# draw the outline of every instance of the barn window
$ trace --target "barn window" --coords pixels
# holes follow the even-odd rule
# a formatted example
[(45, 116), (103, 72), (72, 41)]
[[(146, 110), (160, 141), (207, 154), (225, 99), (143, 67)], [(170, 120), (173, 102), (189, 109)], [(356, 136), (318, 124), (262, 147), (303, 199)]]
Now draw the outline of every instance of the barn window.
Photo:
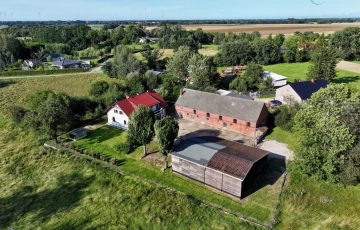
[(196, 114), (196, 110), (193, 110), (193, 113)]
[(222, 120), (222, 116), (219, 116), (219, 120)]
[(210, 117), (210, 113), (207, 113), (206, 116), (209, 117)]
[(233, 119), (233, 123), (237, 124), (235, 123), (237, 123), (237, 119)]
[(124, 125), (126, 125), (126, 120), (124, 120)]
[(247, 122), (247, 126), (250, 127), (251, 123), (250, 125), (250, 122)]
[(123, 112), (121, 111), (118, 112), (120, 113), (118, 114), (123, 115)]

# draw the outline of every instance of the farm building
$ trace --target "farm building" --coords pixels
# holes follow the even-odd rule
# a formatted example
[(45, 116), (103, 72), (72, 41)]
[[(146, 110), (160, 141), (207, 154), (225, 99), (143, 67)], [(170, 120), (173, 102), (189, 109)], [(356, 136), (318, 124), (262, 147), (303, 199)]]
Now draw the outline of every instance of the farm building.
[(54, 67), (59, 68), (57, 69), (71, 68), (80, 67), (82, 63), (81, 61), (71, 60), (64, 58), (59, 58), (58, 60), (54, 61), (53, 61), (51, 65)]
[(202, 123), (219, 128), (223, 128), (241, 133), (247, 135), (253, 136), (255, 140), (259, 140), (264, 135), (267, 130), (266, 126), (268, 114), (268, 110), (263, 102), (243, 99), (238, 97), (224, 96), (217, 94), (188, 89), (180, 90), (180, 95), (175, 105), (176, 110), (179, 117), (185, 119)]
[(38, 59), (25, 59), (23, 62), (22, 70), (30, 70), (37, 67), (37, 66), (42, 65), (42, 62)]
[(254, 98), (246, 95), (240, 94), (239, 94), (226, 90), (225, 90), (220, 89), (215, 92), (219, 94), (221, 94), (219, 95), (234, 97), (250, 100), (254, 100)]
[(276, 90), (276, 94), (275, 99), (280, 101), (284, 104), (290, 103), (286, 100), (288, 100), (291, 98), (300, 104), (302, 104), (306, 99), (310, 98), (312, 94), (316, 92), (322, 88), (326, 88), (327, 84), (328, 84), (326, 80), (313, 80), (309, 81), (306, 81), (291, 83), (285, 86), (281, 87)]
[(267, 71), (264, 71), (263, 76), (264, 81), (267, 77), (270, 77), (272, 80), (272, 86), (275, 87), (279, 87), (283, 86), (287, 84), (287, 77), (271, 72)]
[(269, 152), (256, 148), (225, 140), (214, 137), (199, 137), (184, 140), (177, 146), (171, 154), (172, 162), (172, 170), (175, 172), (215, 188), (219, 190), (237, 197), (242, 198), (264, 167), (267, 161), (267, 156)]
[(129, 118), (131, 114), (139, 105), (143, 105), (151, 108), (153, 112), (156, 119), (160, 119), (167, 115), (165, 109), (169, 106), (165, 101), (157, 92), (152, 90), (149, 90), (141, 94), (131, 97), (126, 97), (126, 99), (121, 100), (114, 103), (108, 108), (106, 110), (108, 118), (108, 124), (112, 126), (120, 128), (126, 130), (128, 129)]

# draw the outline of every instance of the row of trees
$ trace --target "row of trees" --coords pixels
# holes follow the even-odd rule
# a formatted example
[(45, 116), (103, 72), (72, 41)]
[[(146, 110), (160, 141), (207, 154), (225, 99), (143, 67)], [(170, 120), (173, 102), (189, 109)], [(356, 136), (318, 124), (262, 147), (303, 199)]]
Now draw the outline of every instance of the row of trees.
[(155, 120), (152, 112), (150, 108), (141, 105), (131, 114), (129, 124), (127, 135), (127, 143), (130, 147), (131, 150), (137, 147), (142, 145), (144, 148), (144, 158), (147, 154), (146, 147), (150, 142), (155, 135), (159, 146), (159, 151), (164, 157), (165, 165), (164, 169), (168, 168), (167, 155), (173, 149), (174, 141), (178, 134), (179, 126), (177, 120), (173, 118), (168, 116), (160, 120)]

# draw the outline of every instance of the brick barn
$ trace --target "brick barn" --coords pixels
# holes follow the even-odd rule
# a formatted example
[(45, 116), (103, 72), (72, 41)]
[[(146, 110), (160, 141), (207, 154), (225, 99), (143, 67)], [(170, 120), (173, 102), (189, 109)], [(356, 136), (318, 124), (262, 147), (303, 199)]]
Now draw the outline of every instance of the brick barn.
[(229, 194), (240, 198), (244, 197), (246, 191), (250, 188), (254, 181), (259, 176), (267, 161), (267, 156), (269, 152), (256, 148), (225, 140), (215, 137), (198, 137), (184, 140), (177, 146), (171, 154), (172, 164), (172, 171), (198, 181)]
[(260, 101), (255, 101), (232, 97), (227, 97), (217, 94), (188, 89), (180, 90), (180, 95), (175, 105), (176, 110), (179, 117), (185, 119), (202, 123), (219, 128), (225, 128), (229, 130), (252, 136), (259, 140), (267, 131), (266, 122), (267, 124), (268, 111), (264, 103)]

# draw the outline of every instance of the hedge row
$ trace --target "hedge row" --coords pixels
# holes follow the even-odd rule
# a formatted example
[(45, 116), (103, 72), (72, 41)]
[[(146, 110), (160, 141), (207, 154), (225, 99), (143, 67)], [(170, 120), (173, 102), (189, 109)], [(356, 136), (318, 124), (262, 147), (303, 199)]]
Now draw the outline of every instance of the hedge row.
[(45, 73), (45, 71), (38, 71), (34, 70), (24, 71), (12, 71), (6, 72), (8, 71), (0, 72), (0, 79), (1, 77), (10, 76), (21, 76), (40, 75), (46, 75), (59, 74), (73, 73), (84, 72), (84, 69), (82, 68), (69, 68), (69, 69), (51, 70), (46, 70), (46, 74)]
[(89, 150), (76, 146), (71, 143), (62, 143), (61, 145), (65, 148), (73, 150), (81, 154), (87, 155), (93, 158), (101, 160), (106, 162), (110, 162), (113, 165), (118, 165), (120, 162), (114, 157), (110, 157), (94, 151)]

